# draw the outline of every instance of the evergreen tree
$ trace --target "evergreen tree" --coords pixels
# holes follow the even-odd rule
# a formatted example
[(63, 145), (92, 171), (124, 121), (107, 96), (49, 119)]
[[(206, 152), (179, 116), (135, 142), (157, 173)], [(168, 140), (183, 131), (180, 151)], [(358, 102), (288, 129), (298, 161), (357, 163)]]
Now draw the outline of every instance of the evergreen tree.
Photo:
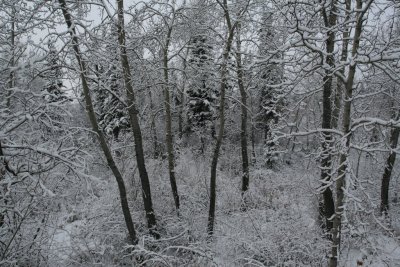
[(259, 94), (260, 102), (259, 111), (256, 118), (258, 127), (264, 130), (264, 150), (267, 166), (271, 167), (277, 155), (276, 150), (277, 143), (273, 140), (275, 135), (273, 129), (280, 119), (283, 105), (281, 95), (282, 89), (280, 85), (283, 79), (283, 68), (273, 61), (282, 57), (278, 54), (271, 55), (271, 51), (278, 49), (277, 40), (278, 35), (272, 25), (273, 17), (272, 12), (264, 12), (262, 18), (262, 26), (259, 37), (260, 39), (260, 45), (259, 52), (262, 57), (268, 58), (267, 63), (262, 64), (260, 73)]
[(61, 102), (67, 100), (68, 98), (62, 88), (63, 87), (62, 76), (62, 68), (60, 64), (57, 50), (53, 42), (49, 42), (48, 47), (49, 51), (48, 52), (46, 63), (47, 70), (44, 76), (46, 83), (45, 88), (46, 93), (45, 98), (49, 103), (57, 102)]
[(121, 79), (121, 75), (118, 71), (116, 64), (118, 64), (117, 59), (114, 59), (106, 71), (103, 66), (96, 65), (95, 68), (98, 86), (95, 95), (96, 102), (95, 103), (96, 111), (98, 114), (100, 126), (105, 134), (113, 135), (115, 139), (118, 139), (120, 131), (129, 127), (129, 120), (126, 107), (118, 96), (122, 96), (123, 84)]
[(63, 80), (63, 75), (61, 62), (59, 58), (59, 53), (56, 48), (54, 41), (50, 40), (48, 44), (48, 53), (46, 57), (45, 66), (45, 71), (42, 77), (44, 81), (44, 85), (42, 90), (44, 91), (44, 101), (50, 105), (46, 105), (47, 115), (44, 114), (41, 118), (43, 125), (43, 136), (44, 140), (48, 140), (49, 135), (58, 134), (63, 130), (62, 124), (66, 123), (62, 114), (65, 114), (60, 107), (64, 105), (66, 101), (70, 100), (66, 94), (64, 89), (62, 78)]
[[(193, 35), (190, 42), (190, 48), (188, 64), (189, 68), (189, 80), (187, 93), (188, 97), (188, 127), (189, 131), (200, 131), (201, 136), (210, 126), (213, 136), (214, 134), (213, 120), (215, 119), (217, 107), (218, 90), (215, 81), (213, 65), (212, 46), (210, 43), (210, 34), (203, 16), (197, 20), (196, 25), (197, 31)], [(203, 12), (198, 12), (199, 16)], [(204, 140), (202, 136), (202, 143)]]

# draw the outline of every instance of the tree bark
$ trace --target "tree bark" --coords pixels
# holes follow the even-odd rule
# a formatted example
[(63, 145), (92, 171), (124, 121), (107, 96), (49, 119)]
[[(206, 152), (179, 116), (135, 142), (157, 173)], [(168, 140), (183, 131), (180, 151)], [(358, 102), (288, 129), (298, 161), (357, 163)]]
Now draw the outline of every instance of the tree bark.
[[(332, 227), (332, 222), (331, 220), (335, 210), (335, 207), (332, 192), (330, 187), (331, 183), (331, 164), (332, 158), (331, 154), (332, 138), (332, 134), (328, 131), (323, 133), (321, 161), (321, 175), (323, 202), (323, 211), (320, 207), (320, 212), (324, 215), (326, 222), (326, 226), (329, 231)], [(325, 70), (325, 75), (323, 79), (323, 100), (322, 123), (322, 129), (331, 129), (331, 121), (332, 109), (331, 105), (332, 87), (332, 75), (331, 70)], [(326, 41), (326, 52), (327, 54), (325, 62), (328, 65), (333, 68), (334, 66), (334, 57), (333, 53), (335, 44), (335, 33), (332, 28), (328, 33), (328, 37)], [(327, 13), (324, 8), (322, 12), (326, 27), (333, 28), (336, 24), (337, 17), (336, 12), (336, 0), (333, 0), (331, 4), (331, 8), (329, 17), (327, 17)]]
[(65, 0), (59, 0), (60, 6), (72, 40), (72, 45), (79, 67), (81, 73), (80, 75), (86, 106), (86, 110), (94, 132), (96, 133), (109, 167), (112, 171), (117, 182), (120, 196), (120, 201), (126, 225), (128, 229), (131, 244), (137, 244), (138, 240), (137, 241), (136, 233), (129, 208), (129, 203), (128, 205), (126, 190), (123, 178), (113, 158), (105, 138), (102, 132), (99, 128), (91, 98), (86, 76), (87, 72), (87, 67), (81, 55), (79, 47), (79, 43), (75, 28), (70, 14), (66, 5)]
[(241, 192), (243, 200), (242, 206), (245, 210), (245, 204), (244, 200), (245, 194), (249, 187), (249, 163), (247, 145), (247, 94), (244, 86), (244, 82), (243, 78), (244, 78), (241, 54), (240, 26), (240, 23), (237, 28), (238, 28), (238, 33), (236, 39), (237, 50), (236, 55), (236, 64), (237, 80), (240, 93), (241, 97), (241, 145), (242, 167), (243, 174), (242, 179), (242, 192)]
[(138, 114), (139, 112), (136, 105), (135, 96), (131, 81), (132, 77), (128, 57), (127, 58), (126, 45), (124, 23), (124, 13), (123, 0), (117, 0), (118, 18), (117, 28), (118, 30), (118, 38), (121, 63), (123, 71), (124, 82), (127, 95), (128, 105), (128, 110), (130, 121), (135, 143), (135, 149), (136, 159), (140, 177), (142, 189), (142, 194), (149, 232), (156, 238), (160, 238), (156, 228), (157, 225), (152, 203), (150, 182), (148, 176), (145, 164), (144, 152), (143, 150), (142, 135), (139, 122)]
[[(337, 267), (338, 263), (338, 257), (340, 249), (341, 237), (342, 215), (344, 211), (345, 196), (344, 192), (346, 185), (346, 178), (348, 163), (348, 155), (350, 148), (351, 134), (352, 134), (350, 125), (351, 121), (351, 109), (353, 93), (353, 87), (357, 64), (355, 63), (350, 65), (347, 78), (345, 85), (345, 101), (342, 122), (342, 130), (345, 141), (345, 152), (340, 153), (338, 176), (336, 182), (336, 201), (335, 215), (333, 220), (332, 237), (332, 249), (329, 261), (329, 267)], [(368, 11), (368, 7), (371, 5), (372, 1), (369, 2), (367, 6), (363, 9), (362, 0), (356, 0), (356, 9), (359, 13), (357, 17), (351, 54), (354, 59), (360, 46), (360, 39), (362, 31), (363, 20), (364, 14)]]
[(153, 103), (151, 89), (149, 88), (148, 87), (150, 105), (151, 113), (151, 131), (153, 140), (153, 155), (154, 159), (158, 158), (160, 154), (160, 150), (159, 148), (157, 134), (155, 121), (156, 117), (156, 112), (154, 112), (154, 105)]
[(232, 25), (228, 8), (227, 0), (223, 0), (223, 2), (221, 5), (224, 11), (224, 15), (227, 25), (228, 30), (227, 37), (223, 53), (223, 57), (221, 65), (220, 97), (219, 116), (219, 129), (213, 154), (211, 166), (210, 189), (210, 200), (207, 231), (209, 237), (213, 236), (214, 228), (215, 214), (216, 192), (216, 172), (218, 161), (220, 149), (223, 140), (225, 119), (224, 117), (225, 109), (225, 94), (227, 83), (227, 67), (229, 56), (231, 49), (235, 29), (237, 24)]
[(189, 46), (186, 51), (185, 57), (183, 60), (183, 75), (182, 88), (180, 92), (180, 103), (179, 107), (178, 124), (179, 138), (182, 139), (184, 130), (183, 129), (183, 114), (185, 102), (185, 98), (186, 78), (186, 74), (187, 62), (187, 58), (190, 50)]
[(165, 45), (163, 53), (163, 63), (164, 71), (163, 69), (164, 77), (164, 93), (165, 101), (164, 99), (165, 109), (165, 114), (166, 136), (166, 140), (168, 160), (168, 166), (170, 182), (171, 187), (176, 209), (179, 215), (180, 202), (179, 197), (175, 175), (175, 162), (173, 144), (172, 126), (171, 109), (170, 95), (169, 86), (168, 59), (168, 52), (172, 29), (173, 28), (169, 27), (168, 31)]
[[(390, 142), (390, 146), (391, 150), (389, 155), (386, 161), (384, 172), (382, 177), (381, 192), (381, 201), (380, 210), (382, 214), (387, 214), (387, 213), (389, 209), (389, 189), (390, 181), (394, 164), (395, 164), (396, 156), (396, 152), (394, 151), (397, 147), (400, 133), (400, 128), (396, 128), (391, 129)], [(399, 120), (400, 118), (400, 111), (394, 119)]]

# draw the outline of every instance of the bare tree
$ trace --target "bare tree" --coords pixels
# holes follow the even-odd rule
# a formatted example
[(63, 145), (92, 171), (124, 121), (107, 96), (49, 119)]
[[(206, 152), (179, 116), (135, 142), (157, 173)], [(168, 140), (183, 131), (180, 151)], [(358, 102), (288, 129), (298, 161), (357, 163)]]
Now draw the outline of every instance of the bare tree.
[[(351, 132), (351, 110), (353, 93), (353, 89), (355, 82), (355, 77), (357, 64), (351, 64), (348, 68), (348, 73), (346, 79), (344, 96), (345, 94), (345, 100), (343, 108), (342, 129), (345, 146), (339, 156), (339, 163), (338, 176), (336, 182), (336, 200), (335, 215), (333, 219), (332, 238), (332, 250), (329, 262), (329, 267), (336, 267), (338, 264), (338, 258), (341, 239), (341, 233), (342, 217), (344, 210), (345, 193), (344, 192), (346, 188), (346, 177), (348, 170), (348, 157), (352, 135)], [(356, 21), (351, 52), (351, 56), (353, 59), (357, 55), (360, 45), (360, 41), (363, 30), (363, 25), (365, 22), (364, 16), (369, 9), (373, 1), (374, 0), (370, 0), (363, 4), (362, 0), (356, 0)]]
[(220, 94), (219, 117), (219, 129), (212, 158), (210, 184), (210, 198), (208, 220), (207, 232), (209, 236), (212, 236), (214, 232), (215, 210), (216, 198), (216, 189), (217, 167), (220, 150), (224, 134), (225, 116), (225, 96), (228, 80), (228, 61), (231, 50), (235, 32), (240, 20), (240, 18), (246, 11), (250, 1), (246, 1), (237, 18), (234, 22), (232, 21), (227, 0), (217, 1), (223, 11), (226, 24), (226, 33), (221, 65), (220, 66)]
[(244, 75), (242, 61), (240, 32), (241, 26), (239, 23), (237, 27), (236, 44), (236, 70), (238, 87), (240, 92), (241, 100), (241, 132), (240, 130), (241, 138), (241, 145), (242, 167), (243, 174), (242, 177), (242, 188), (241, 186), (242, 194), (242, 199), (249, 188), (249, 160), (247, 146), (247, 135), (248, 137), (247, 128), (247, 122), (248, 118), (247, 113), (247, 93), (245, 89), (244, 80)]
[[(390, 135), (390, 150), (389, 155), (385, 163), (384, 172), (382, 176), (381, 195), (381, 200), (380, 211), (383, 213), (387, 213), (389, 209), (389, 194), (390, 182), (394, 165), (396, 160), (397, 153), (395, 151), (397, 148), (399, 138), (400, 134), (400, 128), (392, 128)], [(394, 118), (396, 122), (400, 120), (400, 113), (399, 111)]]
[(93, 129), (97, 136), (109, 167), (112, 171), (117, 182), (120, 196), (120, 201), (126, 224), (129, 234), (131, 244), (137, 244), (137, 238), (135, 229), (131, 215), (127, 198), (125, 183), (121, 174), (113, 158), (112, 154), (105, 138), (102, 132), (99, 128), (96, 116), (91, 99), (90, 92), (86, 76), (87, 74), (87, 70), (85, 62), (82, 57), (79, 47), (79, 42), (72, 17), (70, 14), (67, 6), (65, 0), (59, 0), (59, 3), (72, 40), (72, 45), (78, 65), (79, 65), (80, 75), (83, 91), (86, 104), (86, 110)]
[[(332, 158), (331, 153), (332, 134), (328, 131), (322, 133), (323, 137), (321, 157), (321, 174), (323, 201), (324, 205), (322, 213), (324, 214), (328, 231), (332, 228), (332, 223), (331, 219), (335, 209), (332, 191), (330, 187), (331, 181), (331, 164)], [(325, 26), (328, 30), (326, 33), (327, 36), (326, 41), (326, 54), (325, 63), (332, 68), (334, 67), (334, 57), (333, 53), (335, 45), (335, 33), (334, 28), (336, 24), (337, 16), (337, 12), (336, 8), (337, 2), (334, 0), (329, 5), (330, 8), (329, 13), (325, 6), (323, 7), (321, 12)], [(331, 103), (332, 89), (332, 76), (331, 69), (326, 69), (324, 78), (323, 79), (323, 97), (322, 101), (323, 105), (322, 120), (322, 129), (331, 129), (332, 111)]]
[(138, 110), (136, 106), (136, 102), (134, 90), (132, 84), (132, 78), (129, 61), (127, 56), (124, 24), (124, 9), (123, 0), (117, 0), (118, 23), (117, 23), (119, 47), (120, 51), (120, 56), (124, 79), (126, 92), (127, 93), (128, 109), (132, 131), (134, 136), (135, 144), (136, 159), (142, 186), (142, 194), (146, 215), (148, 227), (151, 234), (156, 238), (160, 237), (156, 229), (156, 218), (154, 213), (151, 192), (151, 188), (145, 164), (145, 160), (143, 148), (142, 135), (140, 125), (139, 123)]

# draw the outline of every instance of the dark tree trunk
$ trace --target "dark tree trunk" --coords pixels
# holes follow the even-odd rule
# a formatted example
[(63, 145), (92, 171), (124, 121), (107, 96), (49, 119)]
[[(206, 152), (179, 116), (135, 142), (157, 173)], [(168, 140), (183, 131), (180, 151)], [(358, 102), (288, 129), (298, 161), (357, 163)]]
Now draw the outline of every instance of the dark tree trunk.
[[(390, 146), (391, 150), (389, 155), (386, 161), (384, 172), (382, 177), (381, 194), (381, 200), (380, 211), (384, 214), (388, 212), (389, 208), (389, 195), (390, 181), (394, 164), (395, 164), (396, 156), (396, 152), (394, 151), (397, 147), (400, 133), (400, 128), (395, 128), (391, 130), (390, 141)], [(400, 112), (399, 112), (396, 118), (396, 120), (400, 120)]]
[[(321, 161), (321, 175), (323, 202), (323, 210), (320, 209), (320, 213), (322, 213), (326, 221), (326, 226), (328, 230), (332, 229), (332, 217), (335, 211), (333, 196), (330, 186), (331, 182), (331, 164), (332, 158), (331, 154), (332, 136), (329, 131), (325, 131), (323, 134)], [(323, 80), (323, 96), (322, 127), (324, 129), (331, 129), (332, 111), (331, 103), (332, 89), (332, 75), (331, 70), (326, 70)], [(333, 68), (334, 62), (333, 54), (335, 43), (335, 32), (333, 31), (328, 32), (328, 37), (326, 41), (326, 53), (327, 51), (326, 63)], [(336, 25), (336, 21), (337, 17), (336, 12), (336, 1), (332, 1), (329, 18), (325, 9), (322, 12), (325, 23), (325, 26), (330, 28)]]
[(128, 111), (130, 118), (130, 122), (134, 138), (136, 159), (140, 177), (142, 189), (142, 194), (148, 227), (150, 232), (155, 238), (159, 238), (159, 235), (156, 229), (156, 219), (153, 207), (151, 195), (151, 189), (147, 171), (146, 168), (143, 148), (142, 137), (138, 116), (139, 112), (137, 108), (134, 91), (131, 83), (132, 77), (126, 50), (126, 45), (124, 25), (124, 13), (123, 0), (117, 0), (118, 12), (118, 39), (120, 52), (121, 64), (122, 65), (124, 81), (127, 94), (128, 106)]
[(185, 57), (183, 60), (183, 69), (184, 77), (182, 83), (182, 88), (180, 92), (180, 102), (179, 109), (178, 124), (179, 138), (182, 139), (184, 130), (183, 129), (183, 115), (185, 103), (185, 96), (186, 80), (186, 76), (185, 76), (187, 65), (186, 61), (190, 50), (189, 46), (186, 51)]
[(219, 115), (219, 120), (220, 124), (216, 142), (213, 154), (211, 166), (210, 189), (210, 201), (208, 219), (207, 232), (209, 237), (213, 236), (214, 230), (215, 213), (216, 195), (216, 174), (220, 148), (221, 147), (224, 133), (225, 117), (225, 95), (227, 83), (228, 81), (227, 76), (228, 72), (227, 68), (229, 56), (231, 49), (235, 29), (237, 24), (233, 25), (231, 23), (228, 7), (227, 0), (223, 0), (223, 3), (220, 4), (224, 11), (224, 15), (228, 28), (227, 37), (223, 54), (223, 60), (221, 64), (220, 98)]
[(242, 194), (243, 203), (242, 208), (245, 209), (245, 194), (249, 187), (249, 162), (247, 146), (247, 94), (244, 85), (244, 78), (242, 62), (241, 55), (241, 50), (240, 29), (239, 24), (238, 29), (238, 34), (236, 38), (237, 49), (236, 56), (236, 67), (238, 87), (239, 87), (241, 98), (241, 145), (242, 167), (243, 174), (242, 177), (242, 190), (241, 194)]
[(86, 106), (87, 113), (94, 132), (96, 133), (109, 167), (112, 171), (117, 182), (120, 196), (120, 200), (125, 222), (129, 233), (131, 244), (137, 244), (137, 240), (136, 233), (129, 208), (124, 180), (121, 173), (116, 165), (103, 133), (99, 128), (92, 102), (86, 76), (87, 72), (87, 67), (81, 56), (78, 39), (75, 28), (72, 23), (72, 18), (67, 8), (65, 0), (59, 0), (63, 15), (72, 39), (72, 45), (78, 64), (79, 64), (80, 74), (83, 90)]
[(168, 61), (168, 52), (171, 34), (172, 32), (172, 28), (169, 28), (168, 30), (166, 42), (165, 47), (163, 53), (164, 81), (165, 113), (166, 137), (167, 152), (168, 158), (168, 166), (170, 182), (176, 210), (179, 216), (180, 202), (179, 197), (175, 175), (175, 161), (173, 145), (172, 122), (171, 108), (170, 93), (169, 84)]
[(256, 157), (255, 144), (255, 128), (253, 122), (251, 125), (251, 138), (252, 154), (252, 165), (254, 166), (256, 163), (256, 159), (257, 161)]
[(149, 87), (148, 89), (150, 101), (151, 117), (151, 130), (153, 145), (153, 158), (158, 158), (160, 154), (160, 150), (159, 148), (157, 134), (155, 121), (156, 119), (156, 113), (154, 110), (154, 105), (153, 103), (151, 90)]
[[(350, 143), (352, 134), (351, 129), (351, 108), (353, 96), (353, 90), (354, 82), (357, 66), (357, 64), (351, 64), (349, 67), (347, 80), (345, 84), (345, 97), (342, 122), (343, 139), (345, 137), (346, 145), (344, 152), (340, 152), (338, 176), (336, 182), (336, 200), (335, 215), (333, 219), (332, 235), (332, 248), (328, 267), (337, 267), (338, 263), (338, 257), (340, 249), (341, 239), (342, 216), (344, 211), (346, 180), (347, 164), (350, 148)], [(358, 51), (360, 44), (360, 39), (363, 28), (364, 15), (368, 10), (372, 2), (370, 2), (363, 10), (363, 4), (362, 0), (356, 0), (356, 9), (358, 12), (355, 28), (351, 56), (355, 57)]]

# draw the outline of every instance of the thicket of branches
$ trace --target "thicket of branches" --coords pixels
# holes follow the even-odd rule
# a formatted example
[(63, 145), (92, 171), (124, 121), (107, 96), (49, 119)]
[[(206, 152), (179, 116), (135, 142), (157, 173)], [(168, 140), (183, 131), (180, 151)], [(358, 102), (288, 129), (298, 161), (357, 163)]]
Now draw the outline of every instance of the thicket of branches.
[[(66, 220), (71, 225), (86, 218), (86, 225), (75, 224), (80, 231), (105, 247), (99, 255), (81, 252), (102, 250), (89, 242), (75, 257), (71, 264), (85, 263), (156, 265), (220, 265), (215, 254), (224, 237), (220, 235), (225, 212), (238, 214), (233, 225), (255, 234), (244, 241), (233, 240), (238, 265), (275, 266), (345, 266), (344, 247), (359, 248), (364, 253), (358, 264), (377, 253), (371, 237), (380, 235), (398, 240), (399, 231), (395, 222), (398, 185), (396, 162), (400, 129), (399, 69), (400, 65), (400, 2), (393, 0), (325, 0), (303, 1), (212, 0), (114, 1), (41, 1), (3, 0), (0, 7), (0, 264), (36, 266), (55, 264), (57, 256), (52, 255), (59, 232), (60, 220)], [(284, 223), (273, 228), (270, 221), (259, 221), (260, 229), (275, 229), (268, 238), (246, 219), (268, 217), (283, 221), (292, 216), (289, 205), (297, 197), (303, 198), (308, 207), (303, 213), (315, 220), (316, 226), (304, 234), (315, 239), (314, 244), (293, 232), (284, 243), (267, 239), (274, 235), (282, 237), (288, 229)], [(232, 188), (223, 188), (230, 175), (238, 178)], [(295, 165), (303, 174), (286, 175)], [(118, 228), (109, 227), (109, 220), (118, 220)], [(78, 215), (75, 208), (85, 206), (85, 210)], [(117, 253), (106, 249), (110, 242)], [(308, 189), (294, 186), (309, 183)], [(115, 218), (104, 216), (113, 210)], [(292, 227), (302, 227), (299, 220)]]

